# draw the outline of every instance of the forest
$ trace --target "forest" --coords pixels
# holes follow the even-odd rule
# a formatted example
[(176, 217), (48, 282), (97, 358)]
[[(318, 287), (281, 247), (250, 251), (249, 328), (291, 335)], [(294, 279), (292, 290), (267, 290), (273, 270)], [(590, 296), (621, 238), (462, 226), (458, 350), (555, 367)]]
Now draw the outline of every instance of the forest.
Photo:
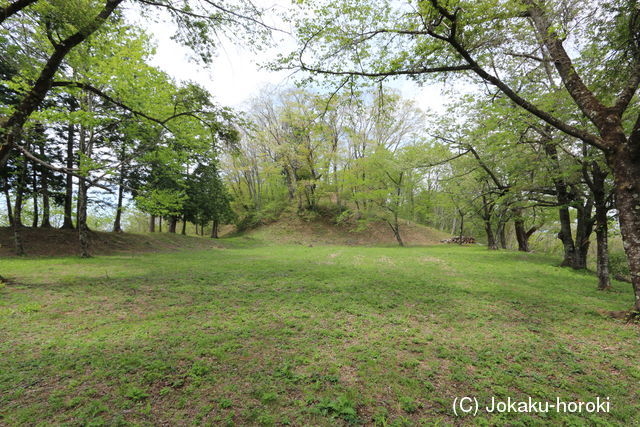
[[(384, 0), (304, 0), (284, 4), (235, 0), (0, 0), (0, 200), (0, 346), (0, 425), (201, 425), (477, 425), (633, 425), (638, 419), (640, 279), (640, 4), (635, 0)], [(160, 55), (159, 27), (168, 30), (173, 44), (189, 53), (187, 65), (215, 71), (227, 46), (238, 46), (260, 59), (259, 73), (289, 76), (282, 84), (261, 84), (243, 104), (225, 105), (207, 82), (169, 72)], [(494, 398), (588, 402), (611, 397), (613, 410), (564, 413), (468, 413), (457, 398), (475, 395), (485, 406)], [(439, 98), (425, 102), (405, 87), (438, 89)]]

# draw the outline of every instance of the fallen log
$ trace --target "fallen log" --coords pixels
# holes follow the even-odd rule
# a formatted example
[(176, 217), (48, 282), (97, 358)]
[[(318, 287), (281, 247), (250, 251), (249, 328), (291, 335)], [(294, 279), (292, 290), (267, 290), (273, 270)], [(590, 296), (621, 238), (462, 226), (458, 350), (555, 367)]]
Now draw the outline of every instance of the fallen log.
[(475, 244), (476, 242), (475, 238), (474, 237), (466, 236), (457, 236), (450, 238), (441, 240), (441, 243), (454, 244)]

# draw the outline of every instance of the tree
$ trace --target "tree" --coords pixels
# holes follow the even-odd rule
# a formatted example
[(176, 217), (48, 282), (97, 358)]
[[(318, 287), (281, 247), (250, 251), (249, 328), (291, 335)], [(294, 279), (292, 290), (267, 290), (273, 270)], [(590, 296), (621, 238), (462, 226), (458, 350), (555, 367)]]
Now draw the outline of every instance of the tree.
[[(576, 2), (571, 8), (561, 1), (526, 0), (500, 3), (485, 1), (454, 1), (445, 3), (435, 0), (419, 2), (416, 7), (406, 4), (397, 5), (387, 2), (368, 3), (365, 7), (353, 7), (351, 0), (330, 3), (310, 3), (317, 12), (298, 22), (297, 29), (301, 44), (297, 54), (285, 58), (302, 70), (348, 78), (359, 76), (382, 79), (392, 76), (407, 75), (420, 80), (430, 74), (448, 72), (468, 73), (495, 87), (517, 105), (549, 125), (602, 151), (614, 177), (616, 201), (625, 249), (630, 266), (634, 298), (634, 310), (640, 311), (640, 160), (640, 115), (635, 94), (640, 83), (640, 12), (637, 1)], [(534, 69), (549, 73), (562, 87), (548, 86), (547, 93), (566, 93), (571, 102), (567, 107), (584, 120), (572, 121), (552, 106), (529, 99), (502, 76), (523, 75)], [(578, 41), (567, 50), (566, 44)], [(609, 54), (605, 59), (601, 54), (604, 50)]]
[[(42, 196), (44, 208), (49, 203), (49, 184), (57, 181), (41, 171), (48, 169), (67, 174), (65, 201), (65, 227), (72, 228), (73, 175), (78, 178), (78, 229), (82, 256), (89, 256), (89, 236), (86, 221), (91, 192), (99, 187), (110, 192), (115, 185), (118, 195), (114, 228), (119, 231), (122, 206), (126, 191), (153, 190), (145, 182), (135, 181), (141, 175), (129, 177), (134, 166), (139, 166), (142, 173), (147, 165), (144, 161), (153, 161), (153, 152), (165, 151), (165, 167), (181, 171), (184, 163), (217, 145), (233, 139), (235, 130), (230, 126), (235, 116), (230, 110), (213, 105), (208, 92), (194, 84), (178, 84), (163, 73), (147, 64), (153, 51), (147, 34), (115, 17), (102, 24), (102, 29), (65, 56), (64, 67), (57, 72), (47, 99), (31, 117), (24, 128), (40, 127), (36, 134), (47, 135), (46, 128), (55, 129), (55, 137), (26, 144), (28, 132), (22, 136), (23, 143), (17, 146), (20, 155), (13, 157), (24, 165), (24, 173), (16, 200), (20, 206), (29, 188), (35, 205)], [(47, 56), (43, 30), (26, 19), (13, 46), (19, 52), (35, 52), (35, 58)], [(21, 64), (22, 75), (13, 78), (6, 86), (5, 109), (10, 112), (23, 91), (22, 81), (37, 73), (37, 64), (23, 53), (19, 53), (11, 58)], [(15, 229), (16, 249), (21, 253), (20, 227)]]
[[(0, 23), (10, 32), (19, 31), (22, 26), (28, 26), (37, 43), (50, 43), (43, 60), (33, 66), (34, 74), (31, 79), (24, 79), (18, 92), (18, 100), (15, 106), (0, 122), (0, 168), (5, 165), (11, 152), (18, 147), (21, 131), (28, 119), (43, 103), (54, 84), (55, 79), (67, 56), (78, 46), (84, 43), (95, 34), (108, 28), (107, 23), (118, 15), (116, 10), (124, 4), (125, 0), (81, 0), (77, 2), (33, 0), (16, 0), (0, 8)], [(249, 2), (232, 3), (222, 5), (208, 0), (203, 4), (197, 1), (147, 0), (136, 0), (140, 7), (166, 11), (177, 22), (179, 31), (176, 38), (193, 49), (203, 61), (209, 62), (215, 45), (214, 40), (219, 29), (233, 29), (238, 37), (248, 33), (259, 33), (251, 40), (258, 40), (268, 32), (269, 27), (261, 22), (261, 11)], [(20, 19), (26, 15), (29, 19)]]
[(235, 215), (230, 205), (231, 199), (219, 175), (217, 167), (214, 163), (198, 165), (188, 179), (187, 198), (183, 213), (185, 219), (203, 227), (212, 221), (211, 238), (219, 238), (219, 225), (231, 222), (235, 219)]

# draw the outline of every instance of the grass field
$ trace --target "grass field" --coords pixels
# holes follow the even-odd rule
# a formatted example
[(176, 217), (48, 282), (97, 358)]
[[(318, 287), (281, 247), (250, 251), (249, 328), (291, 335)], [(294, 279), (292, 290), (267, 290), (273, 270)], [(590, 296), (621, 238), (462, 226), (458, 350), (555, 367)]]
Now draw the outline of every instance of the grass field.
[[(557, 259), (513, 252), (490, 253), (482, 247), (422, 247), (272, 246), (244, 238), (224, 239), (225, 249), (98, 257), (84, 261), (78, 258), (0, 259), (0, 273), (11, 281), (0, 286), (0, 424), (139, 425), (229, 424), (234, 425), (325, 425), (348, 424), (408, 425), (433, 424), (494, 424), (638, 425), (640, 421), (640, 327), (600, 315), (600, 310), (623, 310), (631, 307), (630, 285), (616, 282), (612, 293), (597, 292), (595, 276), (556, 267)], [(487, 405), (492, 397), (547, 400), (590, 401), (598, 397), (610, 397), (611, 413), (589, 414), (485, 414), (457, 418), (451, 409), (454, 397), (473, 396)]]

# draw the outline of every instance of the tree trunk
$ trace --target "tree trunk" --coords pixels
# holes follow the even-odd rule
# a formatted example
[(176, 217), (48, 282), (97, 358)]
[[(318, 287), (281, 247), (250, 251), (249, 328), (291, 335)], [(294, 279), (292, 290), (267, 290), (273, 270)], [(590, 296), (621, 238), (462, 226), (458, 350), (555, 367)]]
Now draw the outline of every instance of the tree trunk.
[(186, 228), (187, 222), (185, 217), (183, 215), (182, 222), (182, 228), (181, 233), (182, 235), (186, 235)]
[[(64, 207), (64, 220), (61, 229), (73, 229), (74, 227), (72, 218), (73, 200), (73, 176), (67, 173), (66, 178), (65, 194)], [(75, 126), (69, 123), (68, 128), (66, 158), (66, 165), (67, 169), (73, 169), (74, 161), (73, 149), (75, 136)]]
[(463, 243), (464, 223), (464, 213), (460, 210), (458, 210), (458, 212), (460, 216), (460, 221), (459, 240), (459, 245), (462, 245)]
[(599, 290), (607, 290), (611, 288), (609, 273), (608, 237), (607, 209), (604, 205), (596, 204), (596, 229), (597, 251), (597, 273), (599, 282), (598, 287)]
[(219, 238), (219, 222), (218, 220), (214, 220), (212, 224), (212, 227), (211, 238)]
[(485, 219), (484, 222), (485, 231), (487, 236), (487, 248), (490, 250), (498, 250), (498, 246), (492, 229), (491, 222), (490, 220)]
[(24, 190), (26, 178), (26, 159), (22, 158), (23, 163), (21, 166), (21, 171), (17, 181), (16, 190), (16, 196), (14, 208), (14, 224), (18, 225), (19, 227), (23, 227), (22, 218), (22, 210), (23, 204)]
[(528, 231), (525, 227), (525, 222), (522, 216), (522, 208), (513, 208), (514, 220), (514, 227), (517, 243), (518, 241), (518, 251), (526, 252), (530, 252), (529, 241), (531, 236), (537, 231), (538, 227), (536, 226), (531, 227)]
[(82, 258), (87, 258), (91, 257), (90, 252), (90, 248), (89, 235), (87, 223), (87, 185), (84, 179), (79, 179), (78, 204), (78, 215), (77, 220), (79, 240)]
[(170, 219), (169, 223), (168, 232), (171, 233), (175, 234), (176, 232), (177, 223), (178, 219), (177, 216), (171, 216)]
[(121, 225), (121, 221), (123, 205), (123, 199), (124, 191), (122, 179), (122, 170), (119, 180), (118, 198), (116, 212), (113, 229), (113, 232), (120, 233), (123, 231)]
[(149, 226), (149, 232), (151, 233), (155, 232), (155, 222), (156, 218), (155, 215), (150, 215)]
[(482, 195), (483, 206), (482, 217), (484, 224), (485, 231), (487, 236), (487, 248), (490, 250), (498, 250), (498, 248), (494, 233), (492, 228), (491, 219), (493, 215), (494, 205), (487, 200), (486, 196)]
[(525, 229), (524, 221), (521, 217), (517, 217), (514, 221), (514, 226), (516, 237), (518, 244), (518, 251), (526, 252), (530, 252), (529, 243), (529, 236)]
[[(43, 203), (42, 219), (41, 226), (43, 228), (51, 228), (50, 215), (50, 205), (49, 182), (49, 173), (48, 169), (43, 167), (41, 173), (41, 187)], [(44, 144), (40, 144), (40, 154), (43, 159), (45, 155), (44, 148)]]
[(14, 239), (16, 255), (21, 256), (25, 255), (25, 252), (22, 237), (22, 230), (23, 226), (22, 221), (22, 215), (23, 197), (26, 178), (27, 170), (27, 160), (23, 156), (22, 161), (21, 170), (16, 188), (16, 195), (14, 211), (13, 228)]
[(595, 210), (596, 233), (597, 253), (597, 262), (598, 290), (607, 290), (611, 288), (609, 272), (608, 235), (608, 220), (607, 215), (609, 208), (607, 201), (607, 192), (605, 186), (606, 179), (609, 172), (601, 168), (597, 161), (592, 161), (589, 166), (583, 164), (583, 173), (586, 181), (593, 195)]
[[(576, 250), (573, 239), (571, 227), (571, 220), (568, 206), (562, 205), (559, 209), (560, 231), (557, 237), (562, 241), (564, 252), (564, 258), (560, 266), (573, 266), (576, 262)], [(559, 200), (560, 204), (564, 202)]]
[(575, 244), (576, 248), (575, 258), (574, 269), (587, 269), (587, 262), (588, 252), (590, 245), (590, 238), (593, 231), (593, 226), (596, 218), (592, 218), (593, 204), (593, 200), (589, 197), (584, 204), (577, 207), (577, 218)]
[(497, 232), (501, 249), (507, 250), (506, 226), (505, 222), (501, 221), (500, 221), (497, 228)]
[(402, 239), (400, 234), (398, 221), (396, 217), (394, 223), (387, 221), (387, 222), (392, 230), (393, 233), (399, 245), (399, 246), (404, 247), (404, 243)]
[(13, 211), (12, 207), (10, 194), (9, 192), (8, 179), (5, 178), (3, 181), (3, 190), (6, 202), (7, 215), (9, 224), (10, 226), (13, 225), (14, 218), (13, 215)]
[(4, 22), (6, 19), (30, 5), (36, 2), (38, 0), (16, 0), (0, 8), (0, 23)]
[(158, 219), (159, 232), (162, 233), (162, 218), (163, 220), (162, 216), (159, 216)]
[[(574, 242), (571, 225), (572, 226), (569, 208), (572, 202), (567, 183), (562, 176), (558, 176), (553, 179), (556, 191), (556, 195), (559, 207), (559, 213), (560, 231), (557, 236), (562, 241), (564, 252), (564, 257), (561, 266), (569, 266), (573, 268), (578, 268), (581, 263), (579, 250)], [(556, 145), (550, 140), (544, 141), (544, 148), (546, 153), (555, 163), (558, 172), (562, 171), (559, 160)], [(580, 240), (576, 239), (577, 243)]]
[(33, 211), (32, 224), (32, 228), (38, 228), (39, 218), (38, 194), (38, 188), (37, 183), (38, 185), (36, 166), (34, 163), (32, 177), (33, 181)]
[(634, 310), (640, 311), (640, 131), (636, 130), (629, 141), (635, 145), (627, 144), (619, 144), (617, 149), (606, 153), (607, 161), (613, 173), (616, 199), (616, 204), (619, 214), (620, 228), (629, 265), (634, 296)]
[[(88, 189), (86, 180), (84, 178), (80, 178), (78, 184), (77, 222), (78, 233), (81, 255), (82, 258), (90, 258), (90, 253), (87, 220), (87, 195)], [(87, 155), (89, 151), (87, 146), (89, 143), (87, 140), (87, 129), (83, 126), (81, 126), (79, 140), (79, 151), (83, 154)], [(79, 168), (82, 170), (83, 165), (81, 160), (79, 160)]]

